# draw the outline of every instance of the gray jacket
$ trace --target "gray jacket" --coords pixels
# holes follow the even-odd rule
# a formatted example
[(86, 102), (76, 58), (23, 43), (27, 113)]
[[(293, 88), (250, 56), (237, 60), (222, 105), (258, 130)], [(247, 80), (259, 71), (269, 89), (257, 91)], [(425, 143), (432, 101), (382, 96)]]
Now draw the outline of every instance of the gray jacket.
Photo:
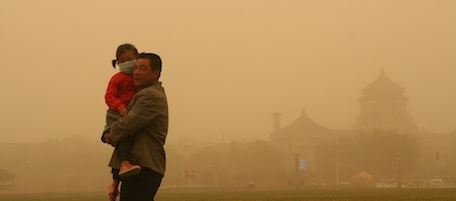
[[(129, 111), (128, 114), (112, 124), (110, 130), (110, 136), (114, 146), (126, 138), (132, 136), (133, 140), (132, 150), (130, 150), (131, 159), (129, 161), (136, 163), (143, 167), (149, 168), (163, 175), (166, 169), (165, 154), (164, 146), (168, 130), (168, 108), (166, 95), (164, 89), (161, 85), (161, 81), (142, 89), (132, 98), (127, 107)], [(110, 161), (109, 166), (113, 168), (119, 169), (121, 162), (115, 149)]]

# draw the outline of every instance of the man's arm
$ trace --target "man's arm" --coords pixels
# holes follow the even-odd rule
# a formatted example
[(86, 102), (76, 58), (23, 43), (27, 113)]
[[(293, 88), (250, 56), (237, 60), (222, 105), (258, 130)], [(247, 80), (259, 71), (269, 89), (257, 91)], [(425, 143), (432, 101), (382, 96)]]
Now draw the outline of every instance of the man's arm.
[(105, 125), (105, 126), (102, 133), (101, 137), (101, 141), (104, 143), (108, 143), (108, 144), (110, 143), (106, 141), (108, 140), (105, 138), (109, 137), (110, 130), (111, 126), (107, 125)]
[(151, 93), (138, 93), (134, 104), (128, 114), (112, 124), (111, 127), (110, 134), (111, 142), (115, 145), (129, 136), (132, 135), (147, 125), (160, 114), (160, 112), (164, 107), (160, 102), (161, 97), (159, 97)]

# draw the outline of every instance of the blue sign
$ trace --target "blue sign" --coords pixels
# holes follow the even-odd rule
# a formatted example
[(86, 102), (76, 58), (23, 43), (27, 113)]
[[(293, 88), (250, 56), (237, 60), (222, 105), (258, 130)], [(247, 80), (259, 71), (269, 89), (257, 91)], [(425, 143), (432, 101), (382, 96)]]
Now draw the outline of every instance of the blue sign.
[(299, 162), (299, 169), (303, 170), (307, 169), (308, 165), (308, 161), (304, 159), (300, 159)]

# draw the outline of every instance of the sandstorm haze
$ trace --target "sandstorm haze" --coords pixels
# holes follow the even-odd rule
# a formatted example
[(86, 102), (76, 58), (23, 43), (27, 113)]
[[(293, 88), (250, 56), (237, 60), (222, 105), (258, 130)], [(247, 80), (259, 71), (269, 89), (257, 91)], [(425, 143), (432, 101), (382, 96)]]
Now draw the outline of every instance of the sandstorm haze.
[(126, 42), (134, 44), (140, 51), (154, 52), (162, 56), (164, 62), (162, 80), (167, 91), (170, 108), (170, 124), (169, 139), (193, 138), (205, 141), (217, 141), (250, 138), (268, 139), (273, 128), (272, 113), (281, 112), (281, 125), (285, 126), (298, 117), (304, 108), (309, 117), (326, 127), (334, 129), (349, 129), (353, 126), (360, 107), (356, 100), (361, 97), (361, 90), (374, 80), (382, 69), (391, 80), (405, 89), (405, 94), (410, 100), (407, 107), (417, 127), (436, 132), (447, 133), (456, 129), (455, 57), (456, 47), (456, 2), (451, 0), (375, 1), (215, 1), (209, 0), (179, 1), (15, 1), (0, 1), (0, 49), (2, 72), (0, 76), (2, 98), (1, 111), (0, 142), (39, 142), (68, 135), (80, 135), (98, 139), (104, 123), (105, 110), (104, 93), (110, 77), (118, 71), (109, 66), (117, 46)]

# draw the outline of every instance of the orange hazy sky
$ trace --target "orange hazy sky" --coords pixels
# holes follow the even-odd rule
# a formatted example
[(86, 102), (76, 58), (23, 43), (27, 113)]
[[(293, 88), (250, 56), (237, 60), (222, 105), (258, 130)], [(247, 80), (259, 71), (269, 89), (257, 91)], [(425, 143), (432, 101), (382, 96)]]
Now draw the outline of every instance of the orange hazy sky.
[(161, 79), (168, 95), (170, 114), (169, 139), (194, 138), (205, 141), (230, 140), (240, 138), (254, 138), (267, 139), (272, 131), (272, 112), (281, 112), (281, 125), (285, 126), (298, 117), (304, 108), (309, 117), (325, 127), (333, 129), (350, 129), (360, 109), (357, 99), (361, 97), (361, 90), (374, 80), (382, 69), (390, 79), (405, 89), (405, 94), (410, 100), (407, 106), (417, 127), (436, 132), (448, 133), (456, 128), (456, 1), (450, 0), (320, 0), (285, 0), (281, 1), (265, 0), (178, 0), (134, 1), (104, 0), (97, 1), (27, 0), (1, 0), (0, 5), (0, 65), (2, 69), (0, 76), (1, 101), (0, 108), (0, 142), (38, 142), (70, 135), (84, 135), (97, 140), (103, 127), (105, 111), (104, 94), (109, 78), (118, 71), (109, 66), (118, 45), (127, 42), (134, 44), (141, 51), (154, 52), (162, 56), (164, 64)]

